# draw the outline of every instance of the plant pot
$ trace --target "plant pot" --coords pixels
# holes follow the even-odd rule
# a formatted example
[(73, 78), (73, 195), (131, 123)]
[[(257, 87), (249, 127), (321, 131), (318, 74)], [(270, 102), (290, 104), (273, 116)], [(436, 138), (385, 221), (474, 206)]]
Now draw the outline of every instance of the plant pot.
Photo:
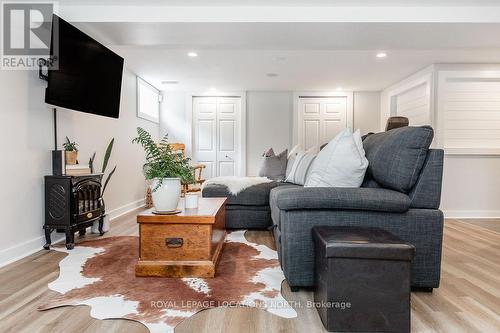
[(76, 165), (77, 163), (78, 152), (76, 151), (65, 151), (65, 163), (68, 165)]
[[(103, 232), (108, 232), (110, 229), (110, 220), (109, 215), (104, 215), (103, 220)], [(91, 228), (91, 233), (96, 234), (100, 234), (98, 227), (99, 225), (99, 220), (98, 220), (94, 222)]]
[(180, 178), (164, 178), (161, 185), (158, 188), (159, 179), (154, 179), (150, 185), (152, 192), (152, 199), (155, 211), (171, 211), (177, 209), (180, 197), (181, 191), (181, 183)]

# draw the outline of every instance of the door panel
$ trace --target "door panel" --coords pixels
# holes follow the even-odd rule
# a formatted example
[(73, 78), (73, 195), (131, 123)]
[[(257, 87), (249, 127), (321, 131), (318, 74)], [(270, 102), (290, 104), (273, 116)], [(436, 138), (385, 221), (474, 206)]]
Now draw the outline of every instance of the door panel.
[(238, 175), (241, 148), (239, 139), (241, 135), (241, 123), (240, 116), (241, 98), (237, 97), (218, 97), (217, 101), (218, 105), (217, 111), (218, 127), (218, 151), (217, 158), (218, 168), (217, 168), (219, 176), (234, 176)]
[(209, 178), (215, 176), (214, 166), (216, 163), (217, 154), (216, 143), (216, 105), (216, 98), (212, 97), (202, 97), (198, 98), (193, 98), (193, 161), (196, 163), (202, 163), (206, 165), (206, 169), (202, 172), (205, 178)]
[(319, 120), (307, 120), (305, 121), (304, 122), (304, 130), (305, 138), (304, 147), (306, 150), (312, 147), (319, 145), (320, 139), (320, 124)]
[(218, 176), (231, 176), (238, 175), (241, 156), (241, 98), (237, 97), (193, 97), (193, 161), (205, 164), (206, 168), (203, 175), (206, 179)]
[(214, 120), (208, 119), (202, 119), (198, 121), (198, 129), (199, 133), (197, 143), (199, 151), (205, 152), (208, 151), (210, 152), (215, 150), (215, 131)]
[(216, 105), (213, 100), (207, 98), (205, 101), (205, 99), (199, 102), (198, 111), (201, 114), (206, 114), (215, 115), (216, 109)]
[(323, 123), (324, 128), (323, 129), (323, 135), (321, 141), (323, 143), (331, 141), (334, 137), (344, 129), (345, 129), (345, 124), (344, 126), (343, 122), (339, 119), (335, 120), (325, 120)]
[(219, 106), (220, 113), (233, 114), (235, 113), (235, 106), (233, 102), (228, 102), (230, 103), (225, 102), (224, 103), (220, 103)]
[(221, 161), (219, 164), (219, 176), (234, 176), (235, 174), (235, 163), (230, 161)]
[(214, 167), (214, 163), (211, 161), (199, 161), (197, 162), (205, 165), (205, 169), (203, 171), (203, 178), (206, 179), (216, 177), (216, 171)]
[(235, 140), (235, 120), (219, 120), (219, 151), (230, 152), (234, 152), (236, 147)]
[(337, 98), (333, 101), (329, 101), (325, 102), (325, 112), (328, 113), (344, 113), (346, 109), (346, 98)]
[(319, 114), (320, 112), (320, 103), (306, 103), (305, 106), (304, 112), (308, 114)]
[(299, 98), (298, 109), (299, 114), (298, 125), (298, 136), (299, 142), (306, 150), (314, 146), (319, 146), (328, 142), (343, 130), (348, 127), (347, 114), (348, 116), (348, 107), (352, 107), (352, 102), (348, 104), (348, 95), (344, 96), (324, 97), (303, 97)]

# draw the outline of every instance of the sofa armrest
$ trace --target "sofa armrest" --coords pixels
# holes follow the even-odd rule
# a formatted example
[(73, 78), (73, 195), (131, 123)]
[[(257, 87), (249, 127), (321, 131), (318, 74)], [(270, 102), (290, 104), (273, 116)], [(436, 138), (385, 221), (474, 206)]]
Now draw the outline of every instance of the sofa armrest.
[(409, 209), (411, 201), (408, 195), (395, 191), (387, 189), (375, 188), (336, 188), (318, 187), (278, 188), (272, 190), (273, 201), (278, 208), (282, 210), (324, 209), (343, 210), (363, 210), (402, 213)]

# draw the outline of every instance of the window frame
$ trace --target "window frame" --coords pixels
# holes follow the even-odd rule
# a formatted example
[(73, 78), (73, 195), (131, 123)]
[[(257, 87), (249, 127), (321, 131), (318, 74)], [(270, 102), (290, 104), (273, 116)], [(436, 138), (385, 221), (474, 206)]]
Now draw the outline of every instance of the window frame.
[[(136, 105), (137, 117), (150, 121), (159, 125), (160, 121), (160, 108), (161, 94), (160, 90), (156, 88), (151, 84), (145, 80), (138, 76), (136, 76), (136, 96), (137, 100)], [(157, 111), (157, 117), (154, 117), (147, 113), (141, 111), (140, 103), (141, 99), (141, 86), (149, 88), (152, 91), (156, 93), (157, 97), (158, 110)]]

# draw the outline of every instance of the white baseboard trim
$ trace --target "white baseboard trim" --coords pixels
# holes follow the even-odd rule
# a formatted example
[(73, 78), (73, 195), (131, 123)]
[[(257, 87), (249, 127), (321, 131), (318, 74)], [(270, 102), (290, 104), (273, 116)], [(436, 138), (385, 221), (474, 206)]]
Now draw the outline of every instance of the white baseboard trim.
[[(43, 245), (45, 244), (45, 236), (40, 236), (0, 251), (0, 267), (2, 267), (19, 260), (43, 249)], [(53, 237), (52, 242), (54, 244), (65, 240), (65, 236), (62, 237), (54, 238)]]
[(107, 212), (108, 216), (109, 214), (110, 220), (113, 220), (132, 211), (144, 206), (145, 204), (145, 198), (138, 200), (127, 204), (109, 211)]
[[(45, 244), (45, 238), (43, 235), (5, 249), (0, 251), (0, 267), (2, 267), (26, 257), (43, 249), (43, 245)], [(145, 199), (141, 199), (127, 204), (109, 211), (107, 212), (109, 215), (111, 220), (115, 219), (145, 205)], [(59, 234), (53, 233), (52, 245), (65, 240), (65, 236), (57, 237)]]
[(500, 210), (443, 210), (443, 211), (445, 218), (457, 218), (455, 219), (464, 218), (500, 218)]

